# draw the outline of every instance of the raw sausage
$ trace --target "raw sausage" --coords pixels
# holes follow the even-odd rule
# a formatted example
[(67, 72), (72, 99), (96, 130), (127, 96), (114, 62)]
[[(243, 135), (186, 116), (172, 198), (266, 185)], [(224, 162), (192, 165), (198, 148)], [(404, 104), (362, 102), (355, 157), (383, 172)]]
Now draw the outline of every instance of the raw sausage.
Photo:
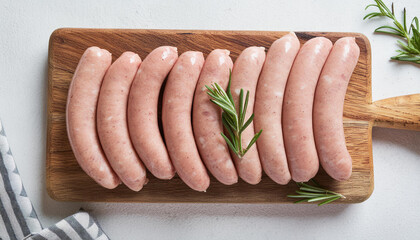
[(285, 148), (292, 179), (297, 182), (306, 182), (316, 175), (319, 168), (319, 162), (315, 145), (312, 124), (312, 114), (315, 90), (318, 79), (323, 66), (332, 46), (331, 41), (323, 37), (316, 37), (306, 42), (299, 51), (292, 68), (286, 86), (283, 107), (283, 115), (282, 124)]
[[(265, 52), (263, 47), (249, 47), (242, 52), (235, 62), (232, 72), (232, 76), (231, 89), (237, 111), (239, 107), (239, 99), (240, 89), (244, 89), (244, 102), (245, 100), (246, 92), (249, 91), (249, 101), (246, 113), (246, 120), (252, 115), (254, 108), (255, 93), (259, 76), (265, 60)], [(251, 184), (257, 184), (261, 181), (262, 170), (257, 148), (255, 143), (241, 159), (232, 152), (231, 152), (239, 175), (243, 180)], [(254, 125), (252, 122), (242, 133), (242, 144), (243, 148), (246, 148), (251, 140), (254, 136)], [(258, 132), (261, 129), (257, 129)]]
[(227, 144), (220, 134), (223, 130), (220, 107), (211, 102), (207, 92), (205, 85), (209, 86), (216, 82), (223, 88), (227, 88), (229, 77), (229, 72), (233, 64), (228, 50), (215, 49), (209, 54), (206, 59), (196, 87), (193, 104), (193, 127), (195, 140), (202, 158), (207, 168), (217, 180), (224, 184), (229, 185), (236, 183), (238, 179), (235, 167), (231, 158)]
[(130, 87), (141, 61), (140, 57), (136, 54), (132, 52), (125, 52), (111, 65), (106, 74), (100, 91), (98, 103), (97, 118), (98, 135), (105, 154), (112, 167), (124, 184), (134, 191), (140, 191), (146, 182), (146, 171), (144, 166), (137, 155), (134, 149), (129, 136), (126, 117), (128, 96)]
[(145, 58), (138, 71), (130, 91), (128, 107), (128, 123), (130, 136), (134, 146), (138, 154), (150, 172), (156, 177), (162, 179), (170, 179), (175, 175), (175, 171), (170, 159), (159, 129), (158, 120), (158, 101), (162, 85), (173, 65), (178, 57), (177, 49), (175, 47), (163, 46), (155, 49)]
[(164, 91), (162, 105), (162, 119), (164, 134), (168, 151), (173, 164), (179, 176), (188, 186), (197, 191), (206, 191), (210, 183), (210, 180), (204, 165), (202, 162), (194, 139), (191, 120), (192, 105), (195, 89), (204, 60), (203, 53), (189, 51), (182, 54), (178, 59), (170, 73)]
[(350, 78), (359, 58), (360, 50), (353, 37), (345, 37), (336, 41), (330, 53), (322, 71), (317, 86), (315, 95), (313, 116), (314, 120), (314, 133), (316, 145), (321, 164), (326, 172), (332, 177), (337, 180), (346, 180), (350, 177), (352, 170), (352, 159), (346, 147), (343, 125), (343, 108), (346, 91)]
[(263, 129), (264, 133), (260, 137), (257, 142), (259, 156), (264, 170), (269, 177), (278, 184), (287, 184), (291, 178), (287, 162), (283, 139), (281, 123), (283, 98), (285, 86), (294, 60), (299, 50), (300, 46), (299, 40), (293, 32), (291, 32), (273, 43), (269, 49), (267, 55), (257, 87), (255, 105), (254, 109), (255, 115), (254, 121), (255, 129)]
[(106, 50), (95, 47), (90, 47), (83, 54), (76, 69), (71, 83), (69, 89), (66, 111), (66, 120), (68, 137), (76, 159), (81, 167), (92, 179), (105, 188), (112, 189), (120, 184), (120, 180), (111, 168), (104, 154), (99, 141), (96, 128), (96, 111), (100, 87), (104, 76), (112, 61), (111, 54)]

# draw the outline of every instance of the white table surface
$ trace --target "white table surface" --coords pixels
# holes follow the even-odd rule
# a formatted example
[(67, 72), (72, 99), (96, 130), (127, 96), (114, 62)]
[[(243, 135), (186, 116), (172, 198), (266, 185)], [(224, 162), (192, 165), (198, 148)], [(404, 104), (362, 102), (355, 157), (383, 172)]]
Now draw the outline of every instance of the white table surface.
[[(313, 239), (415, 239), (419, 239), (420, 227), (420, 132), (374, 128), (373, 133), (373, 150), (375, 181), (375, 189), (372, 196), (364, 203), (352, 205), (329, 205), (322, 207), (305, 205), (213, 204), (115, 204), (93, 203), (65, 203), (52, 200), (46, 193), (45, 180), (46, 110), (48, 39), (54, 29), (64, 27), (172, 29), (256, 30), (295, 31), (328, 31), (361, 32), (370, 39), (372, 47), (372, 78), (373, 100), (420, 92), (420, 67), (388, 61), (396, 49), (395, 38), (371, 33), (383, 20), (362, 21), (368, 1), (359, 0), (347, 1), (322, 0), (276, 1), (87, 1), (80, 0), (66, 1), (32, 1), (0, 0), (0, 115), (27, 191), (44, 226), (48, 226), (73, 213), (82, 207), (92, 212), (111, 239)], [(399, 10), (406, 5), (410, 19), (415, 15), (420, 16), (420, 0), (401, 0), (395, 8)]]

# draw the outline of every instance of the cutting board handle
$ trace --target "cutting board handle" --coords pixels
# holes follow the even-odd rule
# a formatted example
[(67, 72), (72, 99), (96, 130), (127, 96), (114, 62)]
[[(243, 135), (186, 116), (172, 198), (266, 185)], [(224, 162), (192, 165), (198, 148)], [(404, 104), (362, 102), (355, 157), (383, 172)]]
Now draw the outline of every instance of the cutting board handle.
[(370, 106), (371, 106), (371, 116), (374, 120), (374, 126), (389, 128), (404, 129), (420, 131), (420, 94), (414, 94), (412, 95), (408, 95), (389, 98), (373, 102)]

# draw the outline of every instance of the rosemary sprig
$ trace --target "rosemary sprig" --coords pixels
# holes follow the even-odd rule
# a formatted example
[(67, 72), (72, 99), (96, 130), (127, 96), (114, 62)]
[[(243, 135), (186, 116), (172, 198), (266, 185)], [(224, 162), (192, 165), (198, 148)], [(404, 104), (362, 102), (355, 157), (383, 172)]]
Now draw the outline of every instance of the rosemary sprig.
[(232, 151), (240, 158), (244, 156), (250, 148), (257, 140), (263, 131), (261, 130), (257, 133), (256, 133), (246, 148), (242, 148), (242, 132), (250, 125), (254, 117), (254, 113), (245, 121), (246, 110), (248, 105), (249, 97), (249, 92), (248, 90), (245, 98), (245, 102), (243, 101), (244, 93), (243, 89), (240, 90), (239, 99), (239, 113), (237, 113), (234, 102), (233, 97), (231, 93), (231, 70), (230, 70), (228, 87), (226, 93), (224, 90), (219, 84), (215, 83), (210, 86), (205, 86), (208, 90), (207, 94), (211, 97), (210, 101), (222, 108), (223, 111), (222, 116), (222, 121), (224, 126), (229, 134), (229, 139), (222, 131), (221, 134), (225, 140)]
[(287, 197), (294, 198), (302, 198), (302, 199), (295, 202), (295, 203), (308, 202), (314, 202), (323, 201), (317, 205), (319, 206), (330, 203), (341, 198), (345, 198), (345, 196), (341, 194), (328, 190), (321, 188), (320, 186), (315, 180), (311, 179), (311, 181), (315, 186), (310, 185), (306, 183), (297, 183), (299, 190), (296, 191), (297, 195), (287, 195)]
[(405, 61), (420, 64), (420, 34), (419, 21), (417, 17), (413, 18), (408, 29), (407, 25), (406, 14), (406, 10), (404, 7), (403, 14), (403, 23), (401, 24), (396, 18), (394, 12), (394, 4), (391, 5), (391, 10), (386, 6), (382, 0), (374, 0), (376, 4), (370, 4), (366, 6), (365, 10), (371, 7), (375, 7), (380, 11), (370, 13), (366, 15), (363, 19), (370, 19), (376, 17), (386, 17), (392, 19), (395, 27), (386, 25), (377, 28), (374, 32), (389, 34), (394, 35), (400, 37), (404, 39), (406, 43), (399, 40), (397, 41), (401, 49), (397, 50), (399, 54), (395, 56), (391, 57), (391, 59), (401, 61)]

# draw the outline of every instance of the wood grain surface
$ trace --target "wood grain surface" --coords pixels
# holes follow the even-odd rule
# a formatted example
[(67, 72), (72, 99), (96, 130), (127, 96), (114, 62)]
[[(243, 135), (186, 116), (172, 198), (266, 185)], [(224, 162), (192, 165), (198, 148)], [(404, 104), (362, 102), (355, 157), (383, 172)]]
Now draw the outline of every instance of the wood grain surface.
[[(58, 29), (51, 34), (49, 52), (47, 155), (46, 163), (47, 191), (52, 198), (61, 201), (139, 202), (202, 202), (225, 203), (290, 203), (294, 201), (285, 196), (296, 191), (296, 184), (292, 182), (285, 186), (277, 185), (264, 174), (261, 183), (254, 186), (241, 181), (233, 186), (225, 186), (212, 178), (210, 188), (204, 193), (193, 191), (177, 177), (169, 181), (159, 180), (148, 174), (150, 181), (140, 192), (133, 192), (123, 185), (111, 190), (103, 189), (87, 176), (78, 165), (70, 147), (66, 131), (65, 112), (68, 88), (78, 62), (85, 49), (92, 45), (111, 51), (114, 60), (125, 51), (137, 52), (143, 60), (154, 48), (164, 45), (177, 46), (179, 53), (189, 50), (201, 51), (206, 56), (212, 49), (221, 48), (230, 50), (232, 59), (235, 60), (243, 49), (250, 46), (263, 46), (268, 48), (274, 40), (288, 33), (287, 32), (247, 31), (135, 30), (123, 29)], [(350, 81), (346, 96), (343, 121), (348, 149), (353, 159), (353, 172), (349, 181), (339, 182), (332, 179), (321, 169), (315, 178), (324, 187), (344, 194), (347, 199), (341, 199), (336, 203), (357, 203), (365, 200), (372, 194), (374, 183), (372, 153), (372, 126), (420, 130), (420, 95), (406, 96), (379, 101), (372, 104), (371, 97), (371, 53), (369, 41), (363, 34), (353, 33), (298, 32), (297, 34), (302, 44), (312, 37), (323, 36), (335, 42), (339, 37), (354, 36), (361, 51), (358, 63)]]

